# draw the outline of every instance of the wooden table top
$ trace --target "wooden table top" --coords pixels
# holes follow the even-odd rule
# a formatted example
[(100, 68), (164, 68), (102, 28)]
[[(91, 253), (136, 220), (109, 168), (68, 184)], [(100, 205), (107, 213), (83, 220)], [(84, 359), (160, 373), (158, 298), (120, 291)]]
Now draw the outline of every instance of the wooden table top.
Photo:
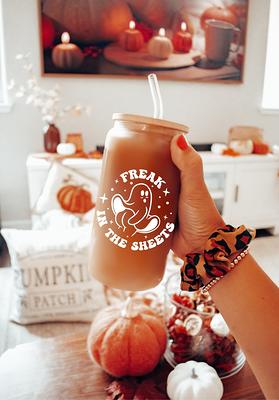
[[(21, 345), (7, 351), (0, 357), (0, 399), (30, 400), (34, 399), (47, 400), (67, 400), (80, 399), (101, 400), (106, 398), (105, 388), (113, 379), (106, 374), (97, 366), (93, 365), (87, 354), (86, 347), (86, 337), (82, 335), (69, 335), (48, 339), (44, 339)], [(243, 369), (236, 375), (223, 381), (225, 390), (223, 399), (243, 399), (248, 400), (265, 399), (247, 362)], [(158, 385), (163, 385), (171, 368), (163, 361), (150, 376)]]

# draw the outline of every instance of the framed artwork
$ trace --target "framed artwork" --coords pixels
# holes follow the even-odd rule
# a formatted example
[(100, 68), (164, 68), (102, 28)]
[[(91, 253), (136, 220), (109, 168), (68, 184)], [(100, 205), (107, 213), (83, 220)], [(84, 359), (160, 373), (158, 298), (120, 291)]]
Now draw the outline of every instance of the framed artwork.
[(100, 76), (129, 77), (144, 76), (155, 71), (160, 79), (199, 81), (219, 81), (242, 82), (245, 54), (248, 7), (248, 0), (47, 0), (38, 0), (41, 39), (42, 73), (49, 75), (58, 74)]

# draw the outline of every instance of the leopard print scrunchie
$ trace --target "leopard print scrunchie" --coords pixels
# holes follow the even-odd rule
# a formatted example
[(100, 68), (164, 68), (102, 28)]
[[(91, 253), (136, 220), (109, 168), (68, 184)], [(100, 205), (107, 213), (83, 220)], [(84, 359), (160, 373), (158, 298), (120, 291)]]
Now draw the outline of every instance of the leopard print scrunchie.
[(229, 258), (230, 256), (237, 255), (247, 249), (248, 245), (255, 236), (255, 230), (248, 229), (243, 225), (237, 228), (235, 228), (230, 225), (225, 225), (227, 226), (218, 229), (211, 234), (206, 244), (205, 249), (203, 254), (197, 253), (191, 253), (186, 255), (185, 261), (181, 269), (181, 290), (191, 291), (195, 291), (204, 286), (203, 277), (205, 275), (210, 278), (219, 277), (228, 273), (231, 269), (231, 262)]

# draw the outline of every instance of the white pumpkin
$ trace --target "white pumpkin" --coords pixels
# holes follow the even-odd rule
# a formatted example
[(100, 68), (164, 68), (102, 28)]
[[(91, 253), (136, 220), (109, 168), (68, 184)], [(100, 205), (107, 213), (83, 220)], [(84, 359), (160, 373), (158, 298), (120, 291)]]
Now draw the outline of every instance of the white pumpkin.
[(235, 151), (242, 155), (251, 154), (253, 151), (253, 141), (250, 139), (246, 139), (248, 140), (231, 140), (229, 144), (229, 147)]
[(171, 54), (173, 51), (173, 47), (172, 43), (169, 38), (166, 37), (164, 28), (159, 29), (159, 35), (151, 38), (148, 44), (148, 51), (151, 56), (157, 59), (164, 60), (164, 59), (168, 59)]
[(167, 394), (171, 400), (220, 400), (223, 394), (223, 385), (214, 368), (203, 362), (187, 361), (189, 362), (178, 364), (175, 368), (169, 375), (167, 381)]

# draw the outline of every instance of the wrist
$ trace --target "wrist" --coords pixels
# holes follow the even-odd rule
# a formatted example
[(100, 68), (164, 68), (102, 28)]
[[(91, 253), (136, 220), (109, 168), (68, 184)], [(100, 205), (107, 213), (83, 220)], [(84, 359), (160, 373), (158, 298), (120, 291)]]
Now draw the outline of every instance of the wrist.
[(228, 224), (223, 227), (220, 227), (211, 234), (205, 244), (204, 250), (202, 252), (186, 254), (184, 265), (181, 268), (181, 289), (184, 290), (194, 291), (204, 286), (209, 284), (209, 288), (214, 285), (228, 273), (234, 269), (242, 259), (246, 256), (248, 251), (247, 248), (249, 243), (255, 236), (255, 231), (250, 231), (243, 225), (237, 228), (234, 228)]
[(211, 235), (214, 232), (220, 228), (224, 228), (227, 226), (226, 225), (220, 214), (218, 212), (218, 215), (213, 218), (209, 221), (207, 225), (206, 232), (203, 233), (202, 237), (201, 244), (198, 248), (192, 249), (192, 252), (196, 252), (203, 253), (207, 243), (208, 239)]

